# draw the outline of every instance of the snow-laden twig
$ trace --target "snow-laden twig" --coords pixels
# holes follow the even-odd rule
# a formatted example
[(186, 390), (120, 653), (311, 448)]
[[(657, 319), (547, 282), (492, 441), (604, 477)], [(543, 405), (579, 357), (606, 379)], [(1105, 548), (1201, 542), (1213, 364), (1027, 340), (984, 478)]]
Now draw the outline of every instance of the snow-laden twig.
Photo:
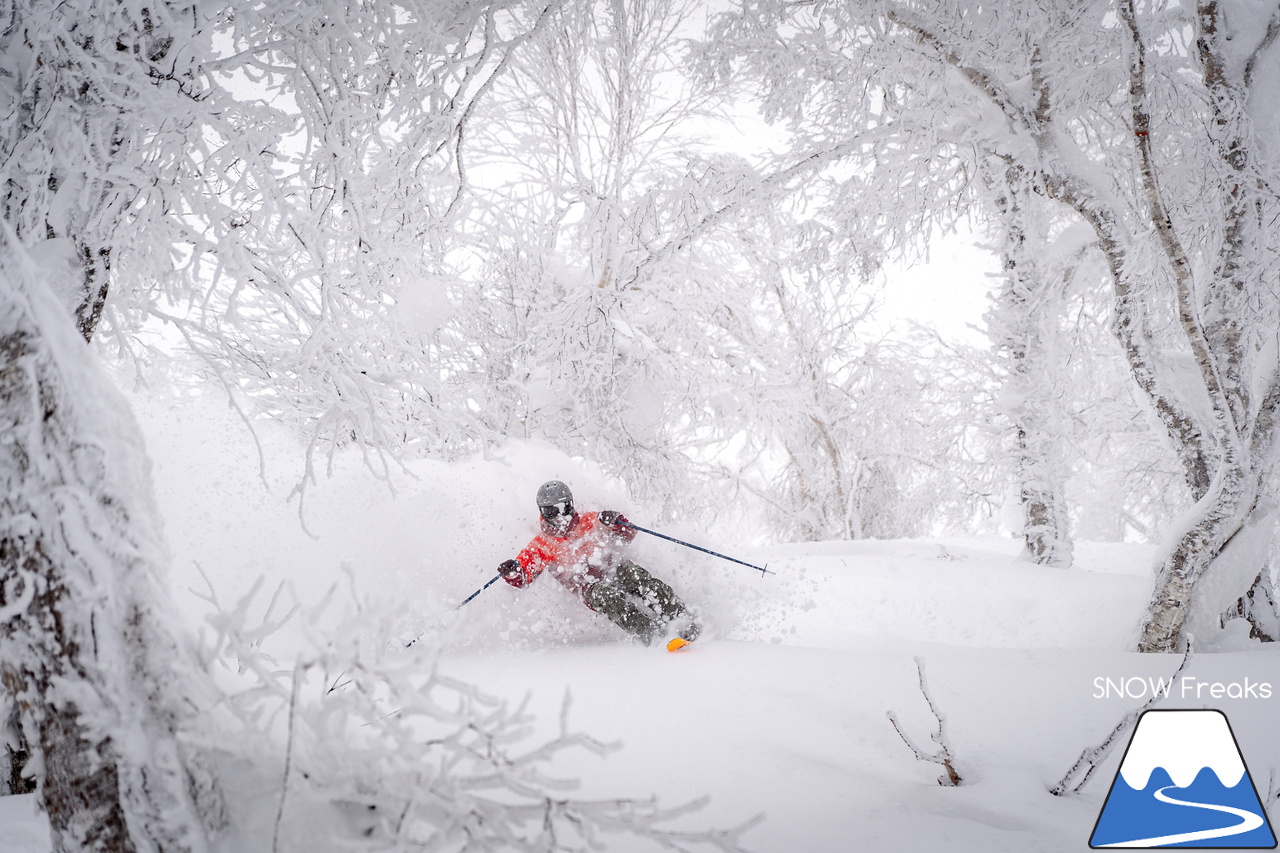
[(300, 682), (300, 672), (295, 671), (292, 681), (288, 719), (284, 765), (281, 791), (273, 829), (272, 849), (273, 853), (278, 853), (279, 847), (280, 830), (284, 815), (289, 788), (290, 774), (292, 769), (295, 727), (298, 693)]
[(938, 778), (938, 784), (945, 786), (959, 786), (963, 781), (954, 765), (954, 757), (946, 731), (946, 718), (940, 711), (932, 698), (928, 688), (923, 659), (917, 655), (914, 659), (917, 666), (920, 690), (937, 722), (937, 730), (929, 735), (938, 748), (932, 755), (919, 747), (903, 732), (893, 711), (888, 711), (886, 715), (902, 740), (914, 754), (917, 760), (938, 764), (944, 768), (946, 775)]
[[(35, 577), (29, 573), (16, 572), (11, 575), (0, 580), (0, 623), (4, 623), (26, 611), (34, 598), (36, 590)], [(20, 592), (15, 596), (11, 589), (15, 585), (20, 587)]]
[[(1084, 749), (1075, 763), (1059, 781), (1048, 790), (1055, 796), (1062, 796), (1068, 793), (1077, 794), (1090, 779), (1095, 769), (1099, 766), (1122, 736), (1134, 726), (1143, 713), (1151, 707), (1160, 697), (1159, 693), (1154, 693), (1141, 706), (1128, 712), (1116, 725), (1103, 741), (1095, 747)], [(1185, 652), (1179, 665), (1170, 678), (1170, 683), (1175, 682), (1186, 666), (1192, 655), (1192, 637), (1188, 636)]]
[(291, 673), (280, 673), (261, 646), (262, 634), (245, 618), (250, 603), (241, 600), (233, 614), (214, 614), (216, 656), (232, 658), (245, 683), (213, 714), (225, 720), (228, 712), (240, 729), (219, 740), (238, 752), (239, 764), (256, 777), (255, 786), (276, 794), (249, 808), (271, 809), (274, 814), (241, 815), (238, 824), (272, 826), (272, 853), (291, 853), (307, 835), (303, 822), (332, 821), (341, 846), (355, 850), (502, 849), (516, 851), (572, 851), (602, 849), (618, 838), (645, 839), (657, 848), (673, 851), (743, 851), (742, 836), (758, 823), (757, 818), (726, 829), (677, 829), (705, 800), (664, 807), (655, 798), (590, 799), (571, 796), (578, 782), (549, 775), (547, 769), (577, 749), (603, 758), (618, 747), (572, 729), (569, 718), (570, 698), (566, 695), (554, 733), (541, 740), (527, 699), (513, 706), (443, 673), (428, 651), (409, 653), (369, 637), (386, 635), (371, 623), (376, 615), (363, 603), (337, 629), (329, 625), (302, 650)]

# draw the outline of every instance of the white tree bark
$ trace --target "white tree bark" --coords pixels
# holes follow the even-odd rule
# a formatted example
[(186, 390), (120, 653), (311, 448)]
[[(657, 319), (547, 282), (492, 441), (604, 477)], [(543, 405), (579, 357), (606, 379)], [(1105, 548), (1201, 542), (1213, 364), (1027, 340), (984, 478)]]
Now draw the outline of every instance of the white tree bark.
[(1045, 268), (1035, 260), (1038, 249), (1042, 254), (1049, 236), (1046, 229), (1033, 212), (1035, 202), (1018, 169), (1005, 169), (993, 188), (994, 205), (1003, 234), (1000, 252), (1003, 258), (1004, 280), (987, 319), (1006, 362), (1004, 384), (1000, 398), (1006, 416), (1013, 424), (1019, 495), (1023, 518), (1022, 533), (1026, 555), (1037, 564), (1069, 568), (1073, 557), (1073, 545), (1065, 493), (1066, 461), (1059, 430), (1063, 419), (1058, 402), (1062, 394), (1053, 363), (1061, 313), (1060, 287), (1048, 279)]
[(38, 279), (11, 231), (0, 232), (0, 421), (5, 438), (0, 447), (0, 677), (17, 704), (28, 747), (40, 767), (40, 789), (57, 851), (128, 851), (139, 849), (198, 851), (208, 848), (201, 807), (211, 819), (218, 809), (215, 796), (197, 807), (199, 767), (181, 743), (180, 730), (195, 706), (196, 667), (181, 650), (163, 620), (166, 598), (160, 575), (164, 553), (149, 492), (149, 467), (126, 406), (100, 371), (66, 311)]

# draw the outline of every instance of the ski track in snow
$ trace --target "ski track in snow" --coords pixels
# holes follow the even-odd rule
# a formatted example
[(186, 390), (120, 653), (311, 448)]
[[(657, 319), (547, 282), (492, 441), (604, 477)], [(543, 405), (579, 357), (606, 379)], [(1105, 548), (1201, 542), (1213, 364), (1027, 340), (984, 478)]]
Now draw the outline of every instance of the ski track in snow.
[(1154, 795), (1157, 800), (1168, 804), (1202, 809), (1231, 814), (1241, 818), (1241, 823), (1228, 827), (1195, 831), (1104, 845), (1099, 845), (1108, 848), (1151, 848), (1228, 837), (1249, 832), (1263, 825), (1264, 821), (1260, 816), (1249, 811), (1228, 806), (1179, 800), (1169, 796), (1164, 792), (1179, 787), (1174, 785), (1155, 790)]

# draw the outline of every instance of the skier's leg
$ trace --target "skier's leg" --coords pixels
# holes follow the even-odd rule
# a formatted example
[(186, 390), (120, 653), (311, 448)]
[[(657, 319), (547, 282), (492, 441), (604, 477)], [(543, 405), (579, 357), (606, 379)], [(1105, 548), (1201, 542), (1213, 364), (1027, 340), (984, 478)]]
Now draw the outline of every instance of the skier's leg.
[(621, 589), (638, 597), (654, 610), (659, 620), (666, 625), (678, 625), (679, 632), (684, 639), (692, 640), (699, 634), (699, 628), (684, 604), (669, 585), (652, 575), (642, 567), (629, 561), (622, 561), (615, 570), (614, 581)]
[(653, 576), (642, 567), (629, 561), (624, 561), (618, 565), (613, 578), (615, 584), (623, 590), (641, 599), (663, 618), (669, 620), (686, 612), (686, 608), (669, 585)]
[(634, 604), (624, 589), (607, 581), (599, 581), (586, 591), (585, 600), (590, 608), (600, 613), (627, 632), (648, 644), (661, 632), (661, 625), (648, 613)]

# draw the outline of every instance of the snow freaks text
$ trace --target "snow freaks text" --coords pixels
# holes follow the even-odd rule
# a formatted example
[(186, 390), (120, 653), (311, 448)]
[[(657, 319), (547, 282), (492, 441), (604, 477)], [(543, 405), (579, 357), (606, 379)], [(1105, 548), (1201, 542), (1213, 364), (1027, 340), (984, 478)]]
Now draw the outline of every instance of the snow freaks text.
[(1192, 676), (1183, 676), (1177, 679), (1141, 676), (1115, 678), (1099, 676), (1093, 680), (1093, 699), (1119, 698), (1123, 699), (1168, 698), (1191, 700), (1250, 699), (1272, 699), (1273, 688), (1271, 683), (1254, 681), (1247, 677), (1241, 680), (1227, 682), (1205, 681)]

